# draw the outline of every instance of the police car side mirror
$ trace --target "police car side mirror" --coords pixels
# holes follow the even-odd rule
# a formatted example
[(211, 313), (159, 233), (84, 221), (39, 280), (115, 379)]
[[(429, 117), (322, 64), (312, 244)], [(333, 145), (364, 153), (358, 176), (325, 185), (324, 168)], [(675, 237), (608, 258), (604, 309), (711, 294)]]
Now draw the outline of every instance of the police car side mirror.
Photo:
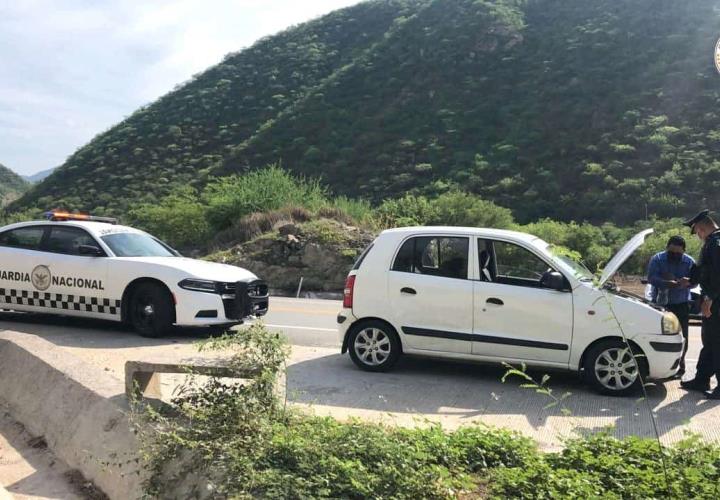
[(540, 283), (543, 287), (556, 290), (566, 290), (566, 285), (565, 280), (562, 274), (558, 272), (554, 271), (549, 271), (544, 273), (540, 281)]
[(78, 245), (78, 251), (79, 255), (86, 256), (96, 256), (94, 257), (104, 256), (104, 252), (98, 247), (93, 245)]

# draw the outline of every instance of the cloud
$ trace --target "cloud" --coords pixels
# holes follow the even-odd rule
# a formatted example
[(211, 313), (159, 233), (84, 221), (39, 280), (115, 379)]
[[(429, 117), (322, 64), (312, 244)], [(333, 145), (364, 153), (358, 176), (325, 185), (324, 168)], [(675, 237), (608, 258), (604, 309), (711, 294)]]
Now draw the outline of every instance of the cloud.
[(119, 1), (67, 0), (25, 0), (0, 4), (0, 162), (25, 175), (61, 164), (72, 152), (96, 135), (202, 70), (220, 61), (224, 55), (250, 45), (257, 39), (339, 8), (354, 4), (358, 0), (187, 0)]

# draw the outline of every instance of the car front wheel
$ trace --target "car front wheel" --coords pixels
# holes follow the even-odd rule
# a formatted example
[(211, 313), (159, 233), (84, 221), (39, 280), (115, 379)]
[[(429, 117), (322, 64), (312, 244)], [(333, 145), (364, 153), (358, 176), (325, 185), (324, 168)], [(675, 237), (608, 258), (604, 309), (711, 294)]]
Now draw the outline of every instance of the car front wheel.
[(367, 371), (380, 372), (391, 370), (399, 358), (401, 349), (398, 335), (391, 326), (381, 321), (374, 320), (360, 323), (351, 331), (348, 341), (350, 356), (354, 363), (360, 368)]
[(129, 322), (138, 333), (142, 336), (154, 338), (161, 337), (169, 331), (173, 322), (173, 304), (168, 292), (162, 286), (151, 283), (146, 283), (138, 286), (132, 294), (128, 312)]
[(599, 343), (590, 350), (585, 359), (584, 369), (586, 378), (591, 385), (600, 393), (615, 396), (624, 396), (636, 393), (641, 387), (642, 379), (647, 373), (639, 353), (633, 353), (632, 349), (624, 343), (618, 340), (608, 340)]

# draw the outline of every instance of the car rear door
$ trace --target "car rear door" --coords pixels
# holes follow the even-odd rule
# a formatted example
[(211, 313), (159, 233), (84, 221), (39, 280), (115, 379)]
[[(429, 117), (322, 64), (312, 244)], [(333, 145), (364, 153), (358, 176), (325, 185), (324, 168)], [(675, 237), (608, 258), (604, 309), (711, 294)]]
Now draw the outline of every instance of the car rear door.
[(545, 288), (540, 283), (541, 276), (548, 270), (557, 270), (530, 249), (508, 241), (478, 239), (478, 263), (480, 278), (474, 285), (474, 332), (476, 336), (472, 346), (472, 353), (483, 356), (518, 360), (533, 360), (554, 363), (568, 363), (573, 325), (573, 302), (571, 290), (561, 291)]
[(473, 284), (470, 278), (471, 247), (469, 236), (457, 235), (424, 235), (407, 238), (402, 242), (392, 264), (388, 280), (388, 294), (393, 325), (403, 334), (403, 345), (410, 349), (470, 354), (471, 353)]
[(34, 287), (32, 278), (33, 272), (42, 260), (43, 254), (40, 249), (47, 227), (43, 225), (28, 225), (8, 230), (0, 234), (0, 308), (23, 311), (43, 311), (39, 306), (39, 291)]

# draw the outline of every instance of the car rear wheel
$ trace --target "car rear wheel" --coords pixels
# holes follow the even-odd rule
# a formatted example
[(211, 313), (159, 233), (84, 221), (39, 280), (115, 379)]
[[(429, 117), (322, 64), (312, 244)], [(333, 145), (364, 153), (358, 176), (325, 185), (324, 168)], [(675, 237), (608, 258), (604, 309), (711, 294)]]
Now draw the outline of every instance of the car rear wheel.
[(354, 363), (360, 368), (367, 371), (381, 372), (390, 370), (396, 363), (401, 353), (400, 339), (394, 329), (389, 325), (381, 321), (373, 320), (359, 323), (351, 332), (348, 341), (350, 356)]
[(146, 283), (138, 286), (132, 293), (128, 311), (129, 322), (138, 333), (142, 336), (154, 338), (161, 337), (171, 329), (173, 322), (173, 303), (168, 291), (159, 285), (151, 283)]
[(595, 390), (603, 394), (615, 396), (624, 396), (636, 393), (641, 388), (642, 378), (647, 374), (642, 358), (636, 357), (641, 353), (635, 352), (623, 342), (618, 340), (608, 340), (599, 343), (588, 352), (584, 364), (585, 377)]

